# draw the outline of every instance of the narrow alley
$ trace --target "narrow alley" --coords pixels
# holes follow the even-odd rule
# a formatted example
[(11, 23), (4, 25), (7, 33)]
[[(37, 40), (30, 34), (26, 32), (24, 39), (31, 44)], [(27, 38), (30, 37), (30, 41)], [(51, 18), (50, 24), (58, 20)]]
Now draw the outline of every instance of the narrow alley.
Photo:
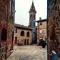
[(15, 46), (14, 49), (13, 53), (11, 54), (7, 60), (47, 60), (47, 49), (45, 48), (40, 47), (42, 46), (38, 46), (32, 45), (34, 46)]

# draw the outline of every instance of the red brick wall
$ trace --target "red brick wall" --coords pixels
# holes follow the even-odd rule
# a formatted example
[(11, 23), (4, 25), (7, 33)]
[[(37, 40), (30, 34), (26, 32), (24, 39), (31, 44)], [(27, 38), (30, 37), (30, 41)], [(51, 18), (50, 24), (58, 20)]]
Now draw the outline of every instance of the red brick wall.
[[(12, 32), (13, 26), (12, 28), (13, 25), (10, 21), (10, 15), (11, 11), (9, 14), (10, 8), (10, 0), (0, 0), (0, 13), (1, 11), (0, 16), (0, 47), (2, 47), (4, 41), (1, 40), (1, 33), (3, 28), (5, 28), (7, 31), (7, 40), (4, 42), (7, 44), (5, 44), (8, 49), (7, 48), (7, 52), (11, 47), (12, 41)], [(10, 28), (9, 29), (9, 27), (10, 27)], [(10, 36), (10, 34), (11, 34), (11, 35)]]

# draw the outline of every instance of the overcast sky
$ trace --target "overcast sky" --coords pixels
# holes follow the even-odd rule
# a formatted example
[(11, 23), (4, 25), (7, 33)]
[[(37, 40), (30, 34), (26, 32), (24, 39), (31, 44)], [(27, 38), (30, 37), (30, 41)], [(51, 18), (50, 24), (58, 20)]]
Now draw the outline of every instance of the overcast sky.
[[(15, 11), (16, 9), (15, 18), (15, 23), (16, 23), (27, 26), (29, 25), (29, 12), (32, 2), (32, 0), (15, 0)], [(36, 16), (36, 20), (39, 20), (39, 17), (43, 18), (41, 19), (46, 19), (47, 17), (47, 0), (33, 0), (35, 6), (36, 12), (37, 10)]]

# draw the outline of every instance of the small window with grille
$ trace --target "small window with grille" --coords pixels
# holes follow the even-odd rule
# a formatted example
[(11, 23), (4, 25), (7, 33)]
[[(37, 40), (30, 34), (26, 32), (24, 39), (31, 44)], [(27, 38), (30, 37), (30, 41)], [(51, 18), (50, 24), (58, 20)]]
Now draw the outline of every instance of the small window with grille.
[(22, 32), (21, 30), (21, 36), (24, 36), (25, 35), (23, 30)]
[(40, 22), (40, 25), (42, 25), (42, 22)]

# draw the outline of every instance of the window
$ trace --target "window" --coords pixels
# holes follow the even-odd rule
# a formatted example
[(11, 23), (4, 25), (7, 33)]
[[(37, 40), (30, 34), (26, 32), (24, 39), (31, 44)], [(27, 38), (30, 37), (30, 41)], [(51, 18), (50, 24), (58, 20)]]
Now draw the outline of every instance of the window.
[(57, 6), (56, 5), (55, 10), (57, 10)]
[(7, 30), (4, 28), (3, 27), (1, 34), (1, 39), (2, 41), (6, 41), (7, 37)]
[(21, 31), (21, 36), (24, 36), (24, 31)]
[(55, 4), (58, 2), (55, 0)]
[(40, 25), (42, 25), (42, 22), (40, 22)]
[(60, 3), (59, 5), (59, 10), (60, 8)]
[(16, 29), (16, 34), (17, 32), (17, 27)]
[(29, 45), (29, 39), (27, 39), (27, 45)]
[(42, 33), (42, 30), (38, 31), (41, 33)]
[(59, 15), (60, 17), (60, 13), (59, 11)]
[(27, 33), (27, 37), (31, 36), (30, 35), (28, 31)]
[(17, 42), (17, 37), (15, 37), (15, 45)]

